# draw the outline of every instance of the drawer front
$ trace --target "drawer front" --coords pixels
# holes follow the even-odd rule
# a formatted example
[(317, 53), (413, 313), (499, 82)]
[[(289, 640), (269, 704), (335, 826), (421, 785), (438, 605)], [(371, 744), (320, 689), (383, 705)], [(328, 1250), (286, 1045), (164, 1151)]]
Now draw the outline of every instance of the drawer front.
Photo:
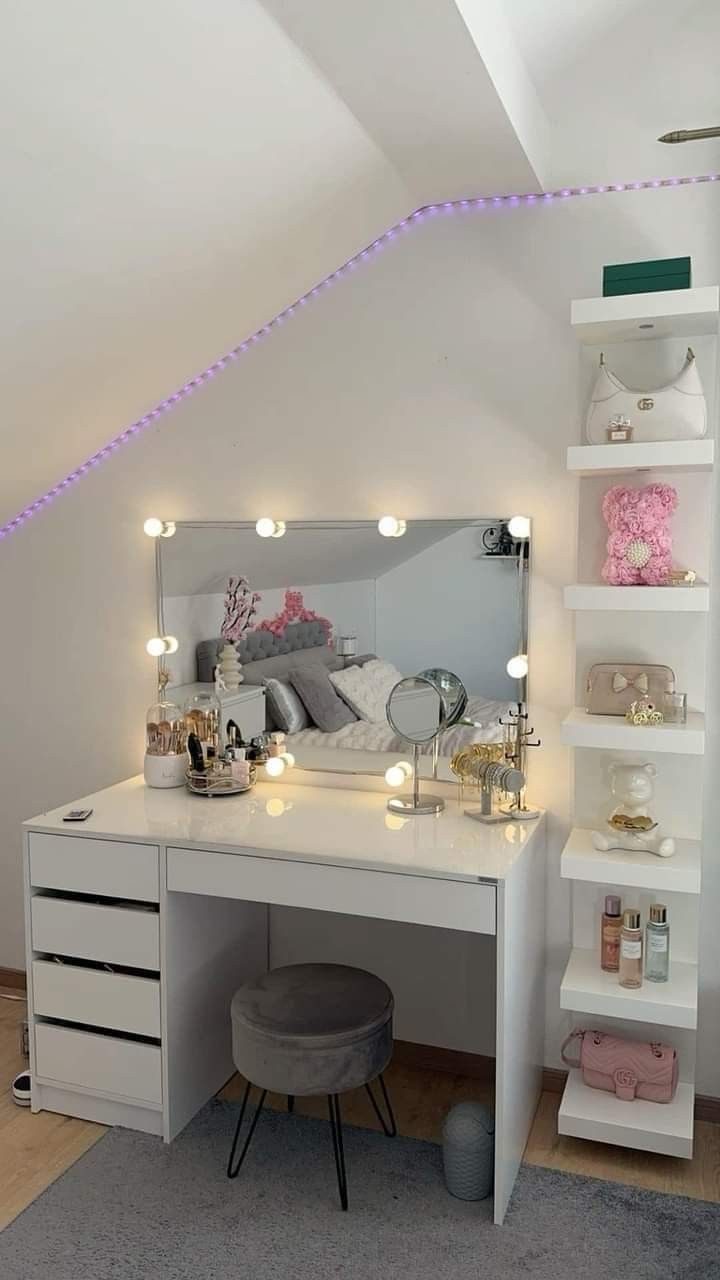
[(68, 1028), (37, 1024), (35, 1028), (35, 1073), (42, 1079), (131, 1100), (158, 1105), (162, 1103), (161, 1052), (159, 1047), (104, 1036)]
[(30, 883), (35, 886), (60, 889), (154, 902), (159, 902), (158, 848), (153, 846), (67, 835), (55, 835), (47, 833), (29, 833)]
[(167, 858), (168, 890), (236, 898), (279, 905), (287, 905), (361, 916), (437, 926), (492, 935), (496, 933), (496, 885), (453, 881), (439, 878), (390, 873), (271, 857), (168, 849)]
[(153, 1037), (160, 1037), (160, 992), (158, 980), (113, 973), (44, 961), (34, 961), (32, 967), (34, 1012), (40, 1015)]
[(32, 946), (34, 950), (150, 970), (159, 970), (159, 918), (156, 912), (127, 907), (113, 907), (35, 895), (31, 901), (31, 924)]

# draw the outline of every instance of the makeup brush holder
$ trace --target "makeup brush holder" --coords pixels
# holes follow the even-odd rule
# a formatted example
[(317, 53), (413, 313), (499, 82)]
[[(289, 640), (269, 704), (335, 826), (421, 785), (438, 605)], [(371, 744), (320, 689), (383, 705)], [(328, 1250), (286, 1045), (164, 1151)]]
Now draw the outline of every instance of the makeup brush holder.
[(183, 786), (185, 782), (185, 776), (187, 768), (187, 754), (183, 751), (182, 755), (158, 754), (146, 752), (144, 760), (144, 778), (147, 786), (155, 788), (170, 788)]

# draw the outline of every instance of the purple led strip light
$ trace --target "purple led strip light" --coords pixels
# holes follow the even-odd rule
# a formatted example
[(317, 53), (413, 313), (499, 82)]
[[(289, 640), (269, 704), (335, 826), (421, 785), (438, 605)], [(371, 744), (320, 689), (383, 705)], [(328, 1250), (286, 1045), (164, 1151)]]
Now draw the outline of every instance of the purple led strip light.
[(337, 280), (343, 277), (400, 233), (418, 222), (437, 213), (484, 209), (503, 206), (539, 205), (571, 197), (682, 186), (720, 180), (720, 173), (712, 173), (691, 177), (658, 179), (614, 184), (564, 188), (549, 192), (519, 195), (511, 194), (456, 200), (421, 207), (395, 224), (241, 343), (193, 378), (149, 412), (128, 427), (39, 498), (0, 528), (0, 539), (7, 537), (60, 494), (137, 436), (147, 427), (242, 355)]

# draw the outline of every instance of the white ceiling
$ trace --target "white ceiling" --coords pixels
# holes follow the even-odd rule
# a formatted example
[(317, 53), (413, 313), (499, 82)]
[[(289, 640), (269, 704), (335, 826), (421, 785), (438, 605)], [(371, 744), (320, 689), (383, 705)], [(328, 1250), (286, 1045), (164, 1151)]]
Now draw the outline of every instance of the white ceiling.
[(656, 142), (659, 135), (672, 130), (720, 124), (716, 58), (720, 42), (720, 5), (717, 0), (552, 0), (506, 0), (506, 8), (518, 45), (549, 120), (552, 138), (551, 165), (554, 185), (581, 185), (703, 173), (720, 169), (720, 140), (669, 146)]
[(192, 375), (216, 359), (416, 205), (453, 196), (707, 171), (720, 167), (720, 142), (664, 147), (654, 139), (669, 128), (718, 123), (716, 62), (720, 39), (719, 0), (387, 0), (382, 6), (351, 0), (147, 0), (100, 4), (87, 0), (35, 0), (4, 6), (0, 108), (3, 185), (0, 230), (3, 306), (0, 320), (3, 384), (0, 520), (11, 516)]

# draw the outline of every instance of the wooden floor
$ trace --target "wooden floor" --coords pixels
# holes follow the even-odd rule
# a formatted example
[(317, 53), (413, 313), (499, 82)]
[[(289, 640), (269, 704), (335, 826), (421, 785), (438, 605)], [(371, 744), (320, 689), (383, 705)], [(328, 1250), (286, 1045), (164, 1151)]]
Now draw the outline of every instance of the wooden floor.
[[(15, 1106), (9, 1088), (13, 1077), (27, 1065), (20, 1052), (20, 1026), (25, 1010), (24, 1003), (0, 999), (0, 1230), (93, 1145), (106, 1130), (102, 1126), (45, 1112), (33, 1116), (28, 1109)], [(720, 1126), (700, 1121), (696, 1126), (695, 1156), (692, 1161), (650, 1155), (558, 1136), (556, 1122), (560, 1095), (543, 1093), (525, 1154), (527, 1163), (720, 1203)], [(387, 1074), (400, 1134), (438, 1142), (445, 1112), (458, 1101), (470, 1099), (490, 1100), (488, 1087), (467, 1077), (392, 1065)], [(364, 1090), (343, 1097), (343, 1119), (349, 1123), (370, 1128), (379, 1128)], [(325, 1102), (321, 1099), (297, 1100), (297, 1113), (326, 1116)], [(221, 1097), (236, 1098), (243, 1083), (236, 1077), (221, 1093)], [(285, 1099), (271, 1098), (271, 1105), (285, 1107)]]

